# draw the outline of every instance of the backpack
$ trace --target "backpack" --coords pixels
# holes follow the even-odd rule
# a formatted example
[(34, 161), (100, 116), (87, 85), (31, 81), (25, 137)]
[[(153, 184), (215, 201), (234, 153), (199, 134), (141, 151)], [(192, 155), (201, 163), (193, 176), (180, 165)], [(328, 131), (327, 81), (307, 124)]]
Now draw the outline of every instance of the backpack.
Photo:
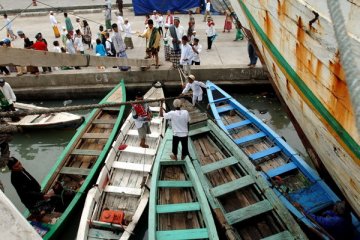
[(105, 41), (110, 42), (110, 49), (111, 55), (107, 50), (107, 55), (110, 56), (116, 56), (116, 52), (113, 42), (112, 42), (108, 40)]

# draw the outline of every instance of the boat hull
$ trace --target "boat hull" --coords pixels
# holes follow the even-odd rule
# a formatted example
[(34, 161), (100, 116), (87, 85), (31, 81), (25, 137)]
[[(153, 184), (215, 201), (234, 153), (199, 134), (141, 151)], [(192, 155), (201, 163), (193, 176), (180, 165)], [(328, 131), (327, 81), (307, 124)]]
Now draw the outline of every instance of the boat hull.
[(262, 55), (275, 86), (278, 91), (327, 170), (358, 215), (360, 214), (360, 203), (359, 199), (360, 193), (359, 158), (360, 154), (359, 135), (355, 125), (355, 119), (343, 71), (336, 52), (336, 42), (332, 32), (332, 27), (329, 21), (321, 16), (317, 22), (310, 27), (305, 23), (314, 18), (313, 10), (301, 0), (281, 1), (258, 1), (250, 0), (240, 1), (232, 1), (232, 5), (239, 4), (243, 12), (236, 12), (245, 16), (258, 48)]

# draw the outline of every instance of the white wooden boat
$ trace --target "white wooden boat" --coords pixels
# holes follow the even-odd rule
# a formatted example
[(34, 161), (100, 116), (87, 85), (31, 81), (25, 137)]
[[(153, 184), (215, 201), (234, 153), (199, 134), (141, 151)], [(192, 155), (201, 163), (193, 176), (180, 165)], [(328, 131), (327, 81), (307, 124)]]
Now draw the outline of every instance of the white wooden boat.
[[(163, 118), (158, 116), (160, 108), (158, 102), (149, 104), (153, 115), (150, 126), (151, 130), (151, 134), (147, 136), (146, 142), (150, 148), (141, 148), (139, 145), (140, 142), (131, 112), (125, 121), (116, 140), (113, 144), (98, 178), (96, 184), (88, 193), (81, 218), (77, 236), (77, 240), (86, 239), (128, 239), (132, 235), (136, 225), (144, 210), (149, 200), (149, 190), (147, 184), (151, 182), (149, 175), (161, 140), (164, 134), (165, 126)], [(104, 210), (112, 210), (116, 211), (121, 210), (125, 215), (126, 224), (118, 224), (99, 220)], [(145, 94), (144, 99), (156, 99), (165, 97), (161, 87), (153, 87)]]
[[(47, 129), (52, 128), (77, 128), (85, 119), (81, 116), (65, 112), (60, 113), (43, 114), (31, 115), (20, 117), (19, 121), (14, 122), (9, 118), (5, 118), (5, 121), (10, 125), (18, 126), (24, 129), (39, 129), (43, 128)], [(36, 110), (45, 109), (47, 108), (36, 106), (31, 104), (27, 104), (21, 103), (16, 102), (14, 106), (19, 110)]]
[[(242, 25), (251, 30), (253, 37), (262, 56), (273, 81), (272, 83), (280, 98), (284, 101), (307, 140), (305, 144), (308, 148), (309, 153), (318, 168), (322, 170), (326, 169), (358, 215), (360, 215), (360, 160), (360, 136), (359, 131), (356, 127), (356, 117), (351, 101), (345, 75), (338, 51), (338, 46), (335, 36), (326, 1), (312, 0), (270, 0), (266, 1), (250, 0), (229, 0), (237, 15), (242, 19)], [(355, 61), (359, 62), (360, 40), (359, 22), (360, 10), (359, 0), (341, 0), (341, 9), (346, 21), (346, 29), (353, 45)]]
[(1, 239), (24, 240), (39, 240), (43, 239), (40, 236), (24, 217), (12, 203), (5, 195), (0, 189), (0, 192), (0, 237)]

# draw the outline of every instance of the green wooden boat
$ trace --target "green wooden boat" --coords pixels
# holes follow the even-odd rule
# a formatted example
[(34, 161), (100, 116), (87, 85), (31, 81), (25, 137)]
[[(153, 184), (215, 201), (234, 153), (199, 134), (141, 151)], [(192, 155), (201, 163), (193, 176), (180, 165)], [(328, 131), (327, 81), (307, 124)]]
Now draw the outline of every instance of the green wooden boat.
[(155, 240), (210, 239), (218, 239), (218, 237), (212, 215), (204, 192), (191, 162), (188, 157), (183, 161), (175, 161), (170, 159), (172, 144), (172, 130), (168, 128), (158, 151), (153, 168), (151, 185), (149, 209), (149, 240)]
[[(95, 109), (91, 112), (82, 125), (78, 128), (76, 133), (62, 153), (53, 167), (43, 181), (42, 186), (43, 192), (46, 193), (53, 191), (53, 187), (60, 182), (64, 189), (61, 193), (62, 200), (65, 202), (65, 193), (72, 196), (66, 205), (64, 211), (47, 214), (39, 221), (32, 221), (32, 224), (45, 230), (43, 237), (45, 239), (53, 239), (70, 219), (71, 214), (78, 204), (81, 199), (86, 196), (87, 190), (100, 169), (115, 138), (119, 129), (124, 113), (125, 105), (118, 107), (112, 107)], [(124, 81), (123, 80), (99, 103), (108, 103), (125, 102), (126, 98)], [(30, 221), (32, 216), (28, 216)]]
[(207, 120), (194, 125), (189, 133), (190, 138), (189, 145), (189, 151), (192, 158), (192, 162), (212, 208), (218, 221), (221, 225), (225, 234), (228, 239), (305, 239), (307, 238), (291, 215), (282, 204), (273, 191), (263, 179), (261, 175), (255, 171), (254, 167), (246, 156), (218, 126), (211, 121)]

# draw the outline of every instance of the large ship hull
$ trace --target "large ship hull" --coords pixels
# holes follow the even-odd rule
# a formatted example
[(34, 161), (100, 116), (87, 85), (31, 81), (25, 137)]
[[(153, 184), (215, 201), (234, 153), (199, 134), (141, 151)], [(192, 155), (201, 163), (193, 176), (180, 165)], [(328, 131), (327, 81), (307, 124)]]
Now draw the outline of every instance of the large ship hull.
[[(312, 0), (305, 1), (301, 0), (232, 0), (232, 5), (236, 13), (246, 19), (244, 25), (250, 28), (254, 39), (272, 78), (274, 86), (283, 99), (308, 140), (331, 176), (358, 215), (360, 215), (360, 145), (360, 137), (355, 125), (355, 117), (343, 71), (337, 50), (337, 46), (331, 22), (326, 15), (322, 13), (323, 9), (316, 10), (309, 5)], [(347, 26), (354, 45), (358, 50), (360, 45), (358, 40), (360, 35), (354, 23), (356, 18), (359, 18), (360, 6), (352, 1), (341, 1), (347, 15)], [(315, 18), (314, 10), (320, 16), (310, 26), (309, 22)]]

